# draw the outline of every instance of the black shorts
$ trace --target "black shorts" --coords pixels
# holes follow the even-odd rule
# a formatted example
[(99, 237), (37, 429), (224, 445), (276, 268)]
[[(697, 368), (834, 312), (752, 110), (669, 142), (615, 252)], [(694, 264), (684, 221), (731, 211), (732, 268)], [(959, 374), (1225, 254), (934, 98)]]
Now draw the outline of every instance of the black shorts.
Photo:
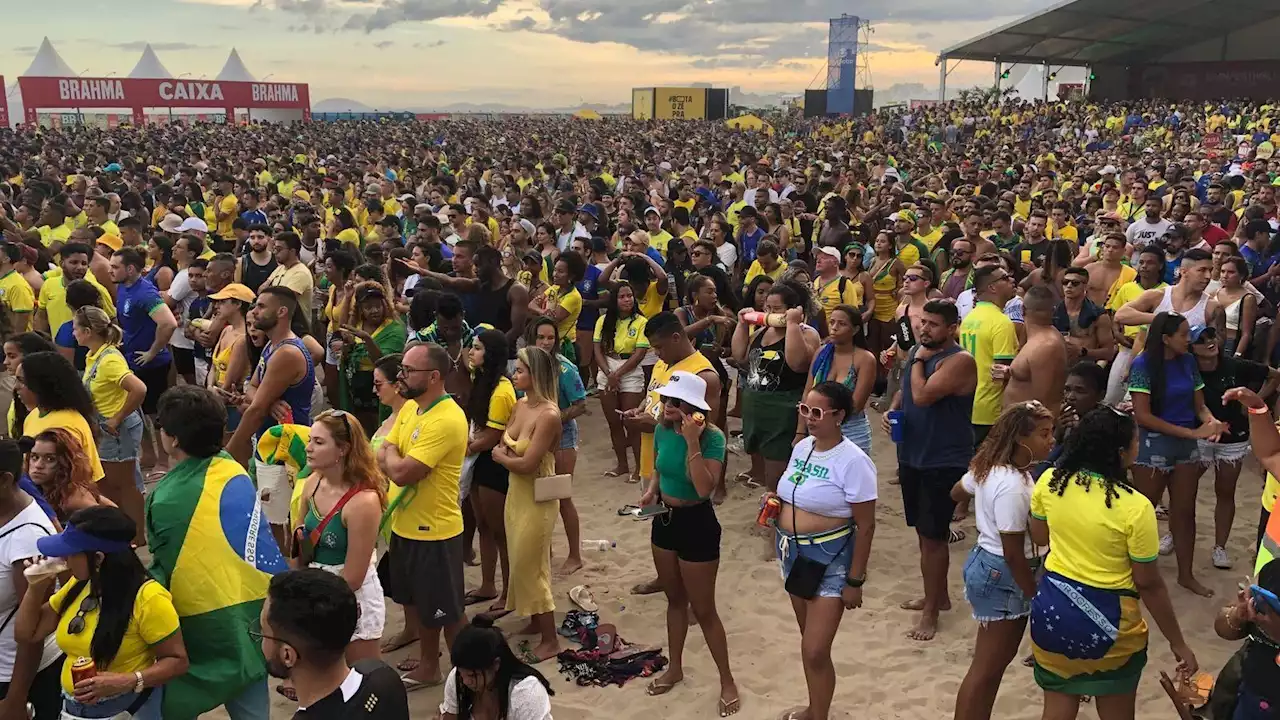
[(711, 502), (705, 501), (696, 505), (684, 507), (670, 507), (668, 513), (653, 517), (651, 529), (651, 542), (654, 547), (676, 553), (679, 560), (686, 562), (710, 562), (720, 560), (721, 527)]
[(465, 620), (464, 599), (464, 543), (462, 534), (446, 540), (428, 541), (406, 539), (393, 533), (390, 541), (388, 572), (390, 583), (390, 596), (396, 603), (414, 608), (423, 627), (440, 628)]
[(968, 468), (944, 468), (922, 469), (901, 465), (899, 469), (900, 488), (903, 498), (906, 524), (915, 528), (918, 535), (926, 539), (945, 542), (949, 537), (949, 525), (956, 505), (950, 494), (953, 487), (964, 475)]
[(472, 472), (472, 488), (483, 487), (504, 495), (508, 492), (509, 474), (507, 469), (493, 460), (490, 450), (477, 455)]
[(173, 363), (177, 373), (181, 376), (195, 375), (195, 358), (193, 349), (186, 348), (182, 348), (171, 346), (171, 351), (173, 359)]
[(972, 424), (972, 428), (974, 437), (974, 446), (975, 450), (979, 447), (989, 434), (993, 426), (989, 425)]
[(163, 365), (146, 368), (139, 368), (132, 371), (146, 385), (146, 395), (142, 407), (145, 414), (150, 415), (156, 415), (159, 397), (169, 386), (169, 378), (170, 364)]

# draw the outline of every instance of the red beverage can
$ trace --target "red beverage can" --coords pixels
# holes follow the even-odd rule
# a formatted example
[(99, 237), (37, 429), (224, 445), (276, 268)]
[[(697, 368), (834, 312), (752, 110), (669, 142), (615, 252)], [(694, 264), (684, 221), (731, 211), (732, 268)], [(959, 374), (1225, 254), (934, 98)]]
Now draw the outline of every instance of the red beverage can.
[(70, 669), (73, 686), (84, 680), (92, 678), (96, 676), (96, 666), (94, 662), (91, 658), (83, 657), (77, 657), (72, 664)]
[(757, 524), (762, 527), (772, 527), (776, 525), (776, 520), (780, 513), (781, 503), (777, 496), (771, 495), (763, 500), (757, 520)]

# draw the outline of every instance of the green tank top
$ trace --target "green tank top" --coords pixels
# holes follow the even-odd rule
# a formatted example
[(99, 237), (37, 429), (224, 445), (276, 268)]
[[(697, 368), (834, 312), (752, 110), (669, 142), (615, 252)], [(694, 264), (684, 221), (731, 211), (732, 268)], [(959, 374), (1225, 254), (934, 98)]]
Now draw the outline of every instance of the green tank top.
[[(314, 562), (323, 565), (340, 566), (345, 564), (348, 540), (348, 534), (342, 518), (343, 511), (339, 511), (326, 525), (324, 530), (315, 546)], [(312, 534), (323, 520), (323, 516), (319, 515), (314, 505), (314, 492), (308, 503), (309, 508), (304, 520), (305, 533)]]

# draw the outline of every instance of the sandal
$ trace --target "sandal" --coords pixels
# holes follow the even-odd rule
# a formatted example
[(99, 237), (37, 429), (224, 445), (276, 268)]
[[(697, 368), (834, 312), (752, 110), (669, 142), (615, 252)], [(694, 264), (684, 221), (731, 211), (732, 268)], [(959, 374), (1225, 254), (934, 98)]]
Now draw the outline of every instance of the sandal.
[(637, 514), (640, 510), (640, 506), (631, 504), (627, 504), (617, 510), (617, 515), (621, 517), (630, 515), (633, 516)]
[(619, 472), (615, 470), (611, 469), (603, 473), (604, 477), (614, 478), (615, 477), (621, 477), (630, 474), (629, 471), (625, 471)]
[(646, 694), (650, 696), (657, 696), (664, 695), (670, 692), (680, 682), (663, 683), (655, 679), (646, 687)]
[(965, 532), (962, 530), (951, 529), (949, 532), (948, 544), (954, 544), (959, 543), (965, 540), (966, 536)]
[(587, 612), (597, 612), (599, 607), (590, 590), (586, 585), (579, 585), (572, 588), (568, 594), (571, 601), (578, 607)]
[(628, 484), (638, 484), (641, 482), (641, 478), (639, 474), (631, 474), (626, 478), (625, 482)]
[(413, 657), (407, 657), (403, 659), (395, 666), (397, 670), (406, 673), (416, 670), (420, 665), (420, 659)]
[(735, 698), (732, 700), (727, 702), (721, 698), (719, 701), (719, 716), (722, 718), (728, 717), (737, 713), (740, 709), (740, 698)]
[(298, 698), (296, 691), (293, 687), (282, 684), (275, 687), (275, 692), (291, 702), (298, 703)]

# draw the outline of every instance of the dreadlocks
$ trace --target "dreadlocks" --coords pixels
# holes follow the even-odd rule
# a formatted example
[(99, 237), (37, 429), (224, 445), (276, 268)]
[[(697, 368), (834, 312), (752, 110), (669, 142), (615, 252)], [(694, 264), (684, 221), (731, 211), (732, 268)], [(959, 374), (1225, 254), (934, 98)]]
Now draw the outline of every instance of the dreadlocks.
[(1133, 441), (1136, 425), (1132, 417), (1105, 405), (1101, 405), (1080, 419), (1076, 428), (1067, 435), (1063, 452), (1057, 463), (1049, 483), (1049, 490), (1062, 496), (1072, 477), (1087, 493), (1096, 479), (1105, 489), (1105, 501), (1108, 508), (1112, 507), (1112, 498), (1119, 497), (1119, 490), (1133, 493), (1133, 487), (1129, 484), (1127, 470), (1122, 459), (1124, 453)]
[[(995, 467), (1012, 467), (1024, 469), (1014, 460), (1019, 448), (1023, 446), (1021, 441), (1034, 433), (1039, 422), (1053, 420), (1053, 414), (1040, 402), (1034, 400), (1017, 403), (1006, 408), (979, 447), (970, 464), (969, 469), (976, 483), (982, 483)], [(1034, 458), (1028, 458), (1028, 464), (1034, 462)]]

